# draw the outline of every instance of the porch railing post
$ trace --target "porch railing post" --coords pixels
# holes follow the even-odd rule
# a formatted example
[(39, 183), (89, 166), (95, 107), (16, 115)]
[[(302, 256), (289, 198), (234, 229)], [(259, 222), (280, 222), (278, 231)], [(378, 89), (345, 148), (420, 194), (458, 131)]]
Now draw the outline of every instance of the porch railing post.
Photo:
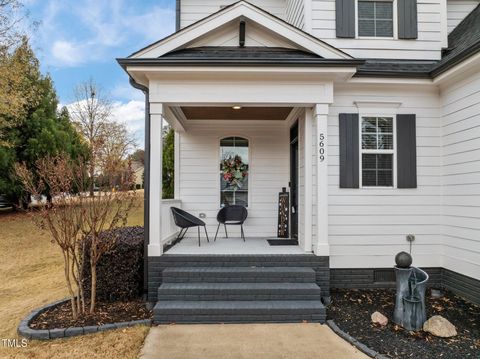
[(151, 117), (150, 132), (150, 198), (149, 205), (150, 241), (148, 251), (148, 256), (159, 256), (163, 254), (162, 235), (162, 184), (163, 138), (162, 134), (163, 124), (164, 108), (162, 103), (151, 103), (150, 108)]
[(316, 160), (317, 194), (317, 244), (314, 251), (316, 255), (323, 256), (329, 256), (328, 221), (328, 137), (327, 133), (328, 125), (328, 120), (329, 104), (316, 104), (314, 107), (314, 115), (316, 127), (316, 151), (315, 156)]

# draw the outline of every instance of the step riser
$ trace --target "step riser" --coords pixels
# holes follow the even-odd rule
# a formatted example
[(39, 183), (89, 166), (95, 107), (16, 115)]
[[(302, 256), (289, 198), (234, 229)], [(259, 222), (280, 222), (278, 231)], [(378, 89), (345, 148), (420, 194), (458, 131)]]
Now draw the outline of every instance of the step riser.
[(293, 276), (289, 277), (252, 277), (248, 278), (235, 276), (231, 277), (219, 276), (218, 277), (212, 276), (203, 277), (199, 276), (193, 277), (181, 277), (176, 276), (172, 277), (164, 277), (163, 280), (164, 283), (311, 283), (315, 281), (314, 278), (308, 277), (297, 277)]
[(268, 315), (264, 316), (248, 315), (235, 316), (231, 315), (227, 316), (205, 315), (179, 316), (168, 316), (154, 317), (154, 324), (160, 324), (180, 323), (185, 324), (198, 324), (205, 323), (203, 324), (226, 323), (300, 323), (304, 321), (318, 323), (326, 323), (326, 315), (321, 314), (319, 315)]
[(165, 295), (159, 295), (158, 298), (159, 301), (174, 301), (178, 300), (183, 301), (223, 301), (227, 300), (246, 301), (258, 300), (262, 301), (275, 300), (284, 300), (288, 301), (297, 300), (316, 300), (320, 301), (321, 297), (319, 293), (310, 295), (308, 294), (294, 294), (289, 293), (285, 294), (249, 294), (245, 295), (237, 294), (229, 294), (213, 295), (203, 294), (199, 295), (191, 294)]
[(315, 272), (310, 268), (300, 268), (296, 267), (288, 268), (268, 268), (263, 267), (259, 268), (192, 268), (166, 269), (163, 273), (163, 282), (166, 283), (315, 283)]
[(155, 308), (153, 312), (155, 317), (166, 316), (166, 317), (173, 316), (195, 316), (210, 315), (239, 316), (246, 315), (244, 316), (253, 315), (261, 316), (270, 315), (282, 315), (286, 316), (295, 315), (321, 315), (323, 310), (318, 308), (272, 308), (268, 309), (262, 308), (214, 308), (216, 309), (198, 307), (188, 308), (182, 307), (184, 308), (163, 308), (159, 309)]

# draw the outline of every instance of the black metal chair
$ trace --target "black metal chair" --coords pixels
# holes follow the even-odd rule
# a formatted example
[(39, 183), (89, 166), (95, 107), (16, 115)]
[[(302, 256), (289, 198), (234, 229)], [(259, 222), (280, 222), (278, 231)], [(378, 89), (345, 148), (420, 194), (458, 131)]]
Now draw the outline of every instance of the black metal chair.
[(218, 225), (214, 241), (216, 241), (220, 225), (222, 224), (224, 225), (226, 238), (228, 238), (227, 225), (240, 225), (241, 229), (241, 234), (243, 241), (245, 241), (245, 237), (243, 228), (243, 224), (246, 219), (248, 215), (248, 211), (244, 206), (238, 205), (231, 205), (223, 207), (218, 213), (217, 216)]
[(173, 215), (174, 221), (177, 226), (181, 228), (181, 229), (175, 241), (179, 241), (183, 239), (185, 235), (189, 228), (194, 227), (198, 227), (198, 242), (199, 246), (201, 245), (200, 240), (200, 227), (203, 226), (206, 234), (207, 242), (209, 242), (209, 240), (205, 222), (185, 211), (179, 208), (171, 207), (171, 211)]

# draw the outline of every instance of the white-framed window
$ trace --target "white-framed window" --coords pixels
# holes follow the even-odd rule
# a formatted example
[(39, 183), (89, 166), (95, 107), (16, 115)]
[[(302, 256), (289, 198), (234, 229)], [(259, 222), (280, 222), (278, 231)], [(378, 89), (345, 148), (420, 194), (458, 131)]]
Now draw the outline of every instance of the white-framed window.
[(394, 21), (395, 17), (395, 0), (357, 0), (357, 7), (356, 11), (357, 15), (357, 37), (378, 38), (394, 38), (395, 34), (395, 25)]
[(361, 187), (395, 187), (396, 166), (395, 145), (396, 138), (395, 129), (395, 116), (361, 116), (360, 127), (360, 179)]
[(226, 205), (240, 205), (248, 207), (249, 166), (249, 143), (248, 139), (241, 137), (225, 137), (220, 140), (220, 206), (223, 207)]

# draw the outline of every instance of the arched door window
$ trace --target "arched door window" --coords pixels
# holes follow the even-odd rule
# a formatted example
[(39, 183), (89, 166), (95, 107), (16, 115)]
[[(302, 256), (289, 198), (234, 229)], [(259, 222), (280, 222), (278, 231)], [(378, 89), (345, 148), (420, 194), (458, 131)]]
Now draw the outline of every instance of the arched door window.
[(249, 163), (249, 143), (247, 139), (239, 137), (228, 137), (220, 140), (220, 203), (221, 207), (228, 205), (239, 205), (248, 206), (248, 185)]

